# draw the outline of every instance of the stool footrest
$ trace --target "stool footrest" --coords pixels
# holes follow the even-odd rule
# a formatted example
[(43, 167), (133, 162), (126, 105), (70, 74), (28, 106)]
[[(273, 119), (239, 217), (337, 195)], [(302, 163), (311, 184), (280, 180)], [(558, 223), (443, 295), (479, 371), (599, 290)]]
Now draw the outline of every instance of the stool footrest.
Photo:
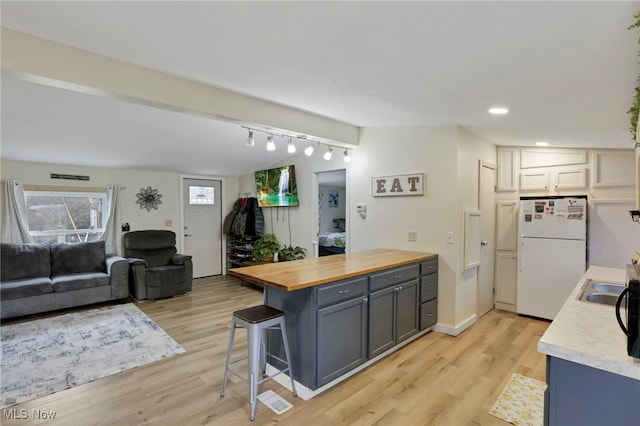
[(278, 372), (259, 380), (258, 384), (262, 384), (262, 383), (279, 375), (283, 373), (291, 371), (290, 370), (287, 366), (287, 368), (278, 371)]

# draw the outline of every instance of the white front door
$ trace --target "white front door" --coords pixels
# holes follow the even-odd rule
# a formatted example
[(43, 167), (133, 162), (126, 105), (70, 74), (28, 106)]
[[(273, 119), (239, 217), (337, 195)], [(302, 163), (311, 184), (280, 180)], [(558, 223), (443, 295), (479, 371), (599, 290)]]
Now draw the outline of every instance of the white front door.
[(485, 314), (494, 308), (494, 297), (495, 231), (495, 198), (496, 166), (484, 162), (480, 162), (479, 181), (479, 204), (478, 208), (482, 212), (481, 217), (481, 229), (480, 238), (481, 242), (480, 253), (480, 264), (478, 269), (477, 300), (477, 314), (478, 318)]
[(183, 231), (184, 239), (184, 254), (191, 255), (193, 263), (193, 278), (222, 274), (222, 217), (221, 194), (221, 181), (217, 180), (191, 179), (184, 178), (183, 183), (183, 195), (184, 227)]

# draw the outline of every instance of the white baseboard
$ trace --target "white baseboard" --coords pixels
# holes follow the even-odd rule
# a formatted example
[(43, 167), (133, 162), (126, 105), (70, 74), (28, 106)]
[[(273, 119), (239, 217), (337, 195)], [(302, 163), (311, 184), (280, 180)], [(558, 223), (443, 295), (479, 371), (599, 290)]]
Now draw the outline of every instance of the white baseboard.
[(440, 324), (436, 324), (434, 331), (440, 332), (449, 335), (453, 336), (457, 336), (472, 325), (477, 322), (477, 315), (474, 314), (466, 320), (460, 324), (454, 327), (449, 326)]
[(499, 302), (495, 302), (495, 308), (500, 310), (512, 312), (517, 312), (515, 304), (508, 304)]

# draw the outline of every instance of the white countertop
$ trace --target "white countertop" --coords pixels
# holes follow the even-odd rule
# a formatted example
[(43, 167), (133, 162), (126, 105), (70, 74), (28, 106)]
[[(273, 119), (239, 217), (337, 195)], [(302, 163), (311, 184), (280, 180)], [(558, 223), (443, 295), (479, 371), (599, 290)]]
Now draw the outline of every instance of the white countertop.
[(588, 279), (625, 284), (626, 276), (626, 270), (594, 266), (590, 266), (538, 343), (539, 352), (555, 357), (606, 371), (628, 377), (640, 381), (640, 361), (628, 356), (626, 349), (626, 338), (616, 321), (615, 307), (603, 304), (584, 302), (578, 299), (584, 283)]

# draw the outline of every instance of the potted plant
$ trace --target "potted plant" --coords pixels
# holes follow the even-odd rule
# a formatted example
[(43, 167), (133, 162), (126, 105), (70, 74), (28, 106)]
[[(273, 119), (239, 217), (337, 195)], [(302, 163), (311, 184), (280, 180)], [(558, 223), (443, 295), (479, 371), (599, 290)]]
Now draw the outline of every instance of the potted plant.
[(294, 247), (290, 246), (283, 246), (278, 252), (278, 261), (289, 261), (303, 259), (306, 257), (306, 249), (298, 246)]
[(252, 256), (255, 261), (273, 261), (274, 253), (278, 252), (280, 248), (280, 242), (275, 234), (264, 234), (254, 242), (252, 250)]

